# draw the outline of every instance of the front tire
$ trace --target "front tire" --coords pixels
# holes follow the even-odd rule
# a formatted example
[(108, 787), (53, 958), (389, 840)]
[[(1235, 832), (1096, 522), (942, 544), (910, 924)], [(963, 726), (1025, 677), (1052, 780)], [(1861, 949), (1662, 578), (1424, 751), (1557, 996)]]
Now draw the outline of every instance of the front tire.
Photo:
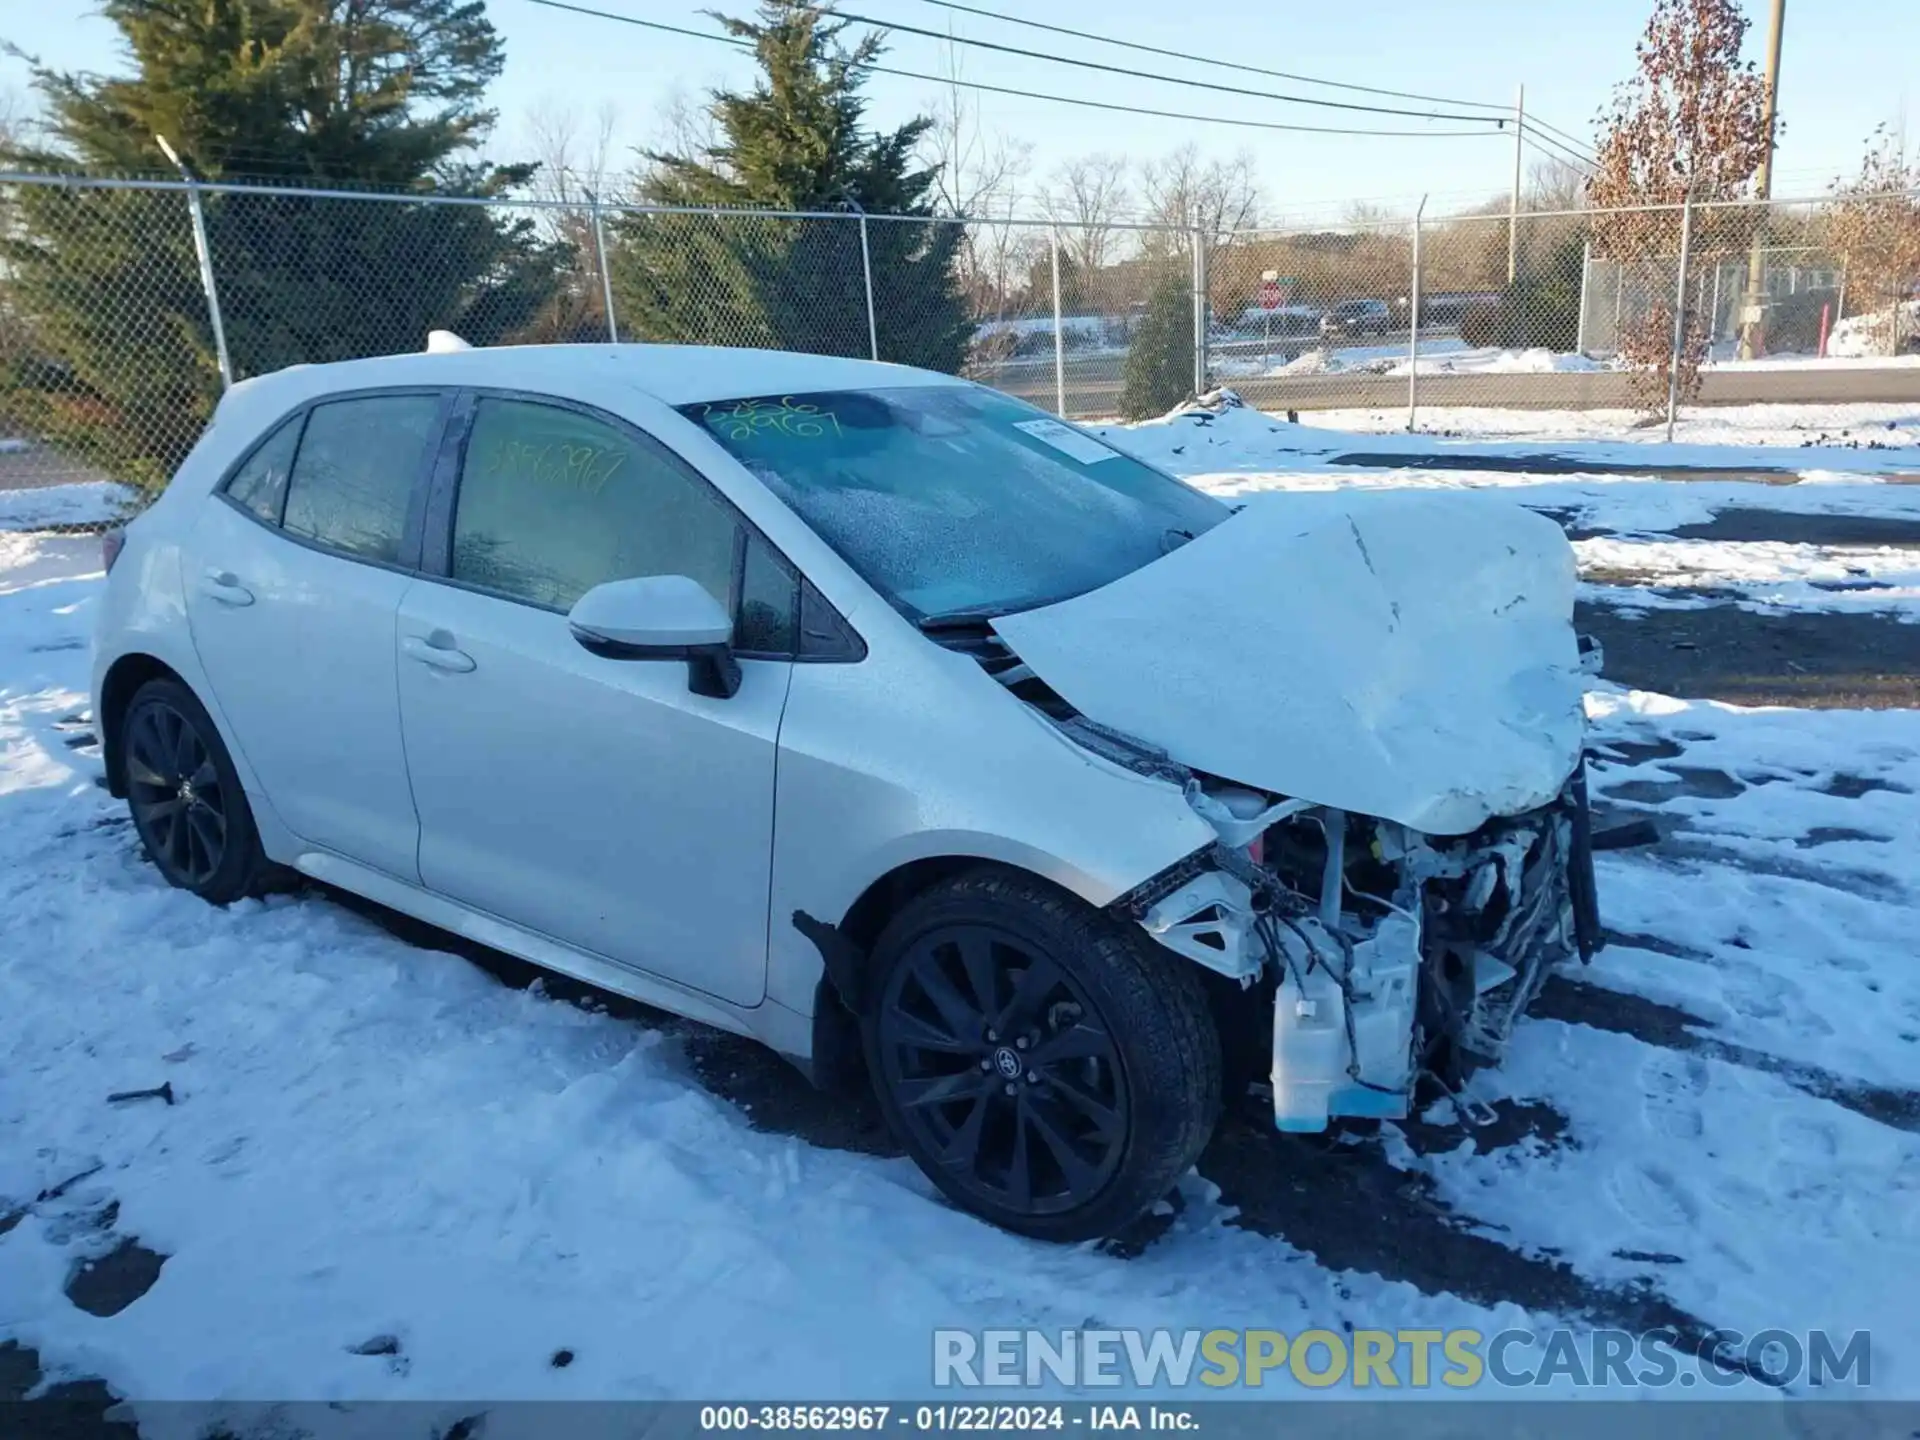
[(230, 757), (209, 714), (187, 687), (172, 679), (154, 679), (140, 686), (130, 701), (121, 726), (121, 763), (128, 806), (144, 850), (168, 883), (220, 906), (259, 890), (270, 870), (249, 806)]
[(1199, 979), (1191, 964), (1159, 951), (1144, 934), (1029, 876), (983, 868), (939, 884), (906, 904), (877, 941), (865, 1032), (869, 1063), (882, 1111), (906, 1150), (940, 1189), (961, 1206), (1008, 1230), (1056, 1242), (1112, 1235), (1168, 1193), (1204, 1148), (1219, 1112), (1221, 1051)]

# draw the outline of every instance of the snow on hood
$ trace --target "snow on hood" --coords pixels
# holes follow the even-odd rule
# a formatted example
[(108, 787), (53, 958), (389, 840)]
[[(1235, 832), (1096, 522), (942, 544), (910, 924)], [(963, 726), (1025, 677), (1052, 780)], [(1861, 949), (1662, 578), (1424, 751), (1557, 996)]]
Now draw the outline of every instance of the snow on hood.
[(1584, 734), (1583, 689), (1572, 616), (1576, 572), (1573, 552), (1556, 523), (1504, 500), (1482, 495), (1336, 492), (1255, 498), (1240, 512), (1155, 563), (1074, 600), (996, 619), (993, 626), (1040, 678), (1089, 718), (1154, 744), (1191, 768), (1292, 797), (1393, 820), (1429, 834), (1467, 834), (1491, 817), (1529, 810), (1554, 798), (1580, 758)]

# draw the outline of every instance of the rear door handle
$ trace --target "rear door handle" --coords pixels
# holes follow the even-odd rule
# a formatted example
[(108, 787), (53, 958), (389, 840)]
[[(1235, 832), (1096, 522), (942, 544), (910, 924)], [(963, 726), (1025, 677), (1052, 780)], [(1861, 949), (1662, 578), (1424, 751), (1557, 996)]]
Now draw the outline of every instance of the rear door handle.
[(223, 604), (239, 607), (253, 604), (255, 599), (253, 593), (242, 585), (232, 572), (211, 568), (204, 573), (199, 587), (203, 595)]
[(402, 649), (410, 658), (432, 667), (456, 673), (472, 672), (477, 664), (471, 656), (457, 648), (451, 634), (444, 630), (436, 630), (426, 637), (407, 636), (402, 639)]

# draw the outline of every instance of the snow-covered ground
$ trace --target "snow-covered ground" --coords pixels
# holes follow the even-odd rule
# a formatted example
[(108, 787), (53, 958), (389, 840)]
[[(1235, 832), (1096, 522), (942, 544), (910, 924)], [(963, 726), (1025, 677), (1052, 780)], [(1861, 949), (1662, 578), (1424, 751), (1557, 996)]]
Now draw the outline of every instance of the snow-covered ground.
[[(19, 489), (0, 488), (0, 531), (49, 526), (90, 524), (114, 520), (134, 501), (132, 491), (110, 482), (97, 481)], [(25, 442), (6, 442), (27, 449)]]
[(1909, 622), (1920, 622), (1920, 551), (1896, 547), (1832, 546), (1775, 542), (1727, 542), (1608, 536), (1580, 539), (1573, 544), (1581, 572), (1603, 582), (1584, 584), (1581, 597), (1638, 609), (1694, 607), (1732, 598), (1743, 607), (1777, 611), (1887, 611)]
[[(1609, 363), (1577, 354), (1556, 353), (1542, 348), (1514, 349), (1469, 346), (1458, 337), (1423, 338), (1417, 358), (1410, 355), (1408, 343), (1309, 348), (1288, 358), (1271, 359), (1261, 354), (1248, 355), (1245, 345), (1236, 346), (1237, 353), (1223, 351), (1210, 364), (1214, 373), (1224, 378), (1342, 374), (1405, 376), (1417, 367), (1420, 374), (1533, 374), (1598, 371), (1612, 368)], [(1283, 346), (1290, 353), (1299, 349), (1300, 341)]]
[[(1409, 434), (1404, 409), (1301, 412), (1298, 425), (1240, 404), (1235, 398), (1224, 405), (1186, 406), (1142, 425), (1095, 424), (1084, 427), (1153, 463), (1213, 488), (1323, 488), (1334, 485), (1551, 486), (1601, 486), (1666, 495), (1670, 485), (1647, 486), (1649, 472), (1704, 471), (1679, 494), (1711, 494), (1713, 471), (1765, 471), (1781, 490), (1765, 501), (1770, 508), (1844, 508), (1866, 491), (1878, 506), (1920, 506), (1916, 486), (1896, 484), (1920, 473), (1920, 405), (1851, 405), (1837, 419), (1833, 407), (1762, 405), (1720, 408), (1678, 425), (1674, 442), (1665, 441), (1664, 427), (1637, 426), (1632, 411), (1556, 412), (1451, 407), (1429, 413), (1437, 429)], [(1754, 485), (1742, 482), (1739, 494), (1754, 494)]]
[[(1626, 409), (1546, 410), (1467, 406), (1421, 407), (1422, 435), (1406, 436), (1407, 408), (1301, 411), (1304, 424), (1337, 432), (1342, 440), (1355, 433), (1402, 437), (1408, 447), (1431, 446), (1436, 437), (1474, 440), (1591, 441), (1634, 447), (1627, 457), (1640, 464), (1797, 464), (1800, 458), (1770, 453), (1782, 448), (1819, 446), (1894, 449), (1920, 447), (1920, 403), (1757, 404), (1683, 408), (1677, 421), (1673, 448), (1668, 447), (1664, 424), (1648, 425), (1640, 413)], [(1852, 468), (1885, 468), (1889, 458), (1869, 455), (1851, 463), (1830, 452), (1825, 459)], [(1713, 447), (1704, 454), (1686, 455), (1678, 447)], [(1662, 447), (1658, 455), (1646, 452), (1648, 446)]]
[[(947, 1208), (908, 1162), (825, 1149), (753, 1123), (703, 1084), (688, 1055), (688, 1025), (643, 1023), (505, 986), (462, 958), (416, 947), (316, 893), (212, 909), (165, 887), (139, 856), (122, 807), (104, 794), (84, 712), (88, 637), (100, 587), (97, 540), (25, 533), (28, 501), (7, 497), (13, 532), (0, 537), (0, 1335), (36, 1347), (53, 1375), (96, 1375), (141, 1398), (892, 1397), (929, 1394), (934, 1327), (1581, 1328), (1654, 1297), (1703, 1325), (1873, 1332), (1873, 1396), (1920, 1397), (1920, 1320), (1907, 1279), (1920, 1268), (1920, 1106), (1920, 970), (1911, 959), (1920, 877), (1920, 712), (1745, 710), (1599, 686), (1591, 695), (1600, 803), (1659, 817), (1663, 844), (1600, 857), (1602, 908), (1619, 939), (1517, 1033), (1505, 1064), (1474, 1076), (1472, 1097), (1510, 1112), (1539, 1106), (1560, 1122), (1513, 1144), (1421, 1139), (1410, 1125), (1349, 1139), (1347, 1154), (1452, 1213), (1433, 1231), (1573, 1275), (1592, 1305), (1412, 1281), (1389, 1236), (1366, 1267), (1337, 1269), (1284, 1238), (1244, 1227), (1210, 1154), (1167, 1231), (1132, 1259), (1103, 1247), (1054, 1248), (1008, 1237)], [(1220, 494), (1322, 486), (1495, 484), (1617, 536), (1584, 543), (1587, 569), (1648, 561), (1674, 584), (1772, 585), (1796, 607), (1829, 571), (1797, 548), (1701, 547), (1666, 533), (1736, 506), (1809, 507), (1801, 513), (1920, 517), (1920, 488), (1872, 481), (1790, 485), (1337, 468), (1329, 435), (1232, 410), (1128, 430), (1123, 441)], [(78, 1267), (131, 1237), (167, 1258), (153, 1287), (117, 1315), (85, 1314), (62, 1293)], [(180, 1103), (108, 1105), (106, 1094), (165, 1081)], [(99, 499), (39, 493), (62, 520)], [(1870, 576), (1912, 585), (1895, 558), (1874, 556)], [(1668, 1031), (1594, 1016), (1674, 1016)], [(422, 1436), (457, 1412), (421, 1409)]]
[[(1593, 373), (1619, 369), (1617, 358), (1551, 350), (1543, 347), (1514, 348), (1471, 346), (1457, 336), (1422, 338), (1417, 356), (1410, 354), (1408, 341), (1326, 347), (1307, 339), (1276, 340), (1256, 351), (1242, 335), (1217, 347), (1209, 368), (1222, 380), (1340, 374), (1405, 377), (1417, 368), (1420, 375)], [(1920, 369), (1920, 353), (1886, 354), (1884, 336), (1871, 339), (1873, 332), (1857, 329), (1835, 337), (1836, 347), (1827, 354), (1783, 353), (1741, 360), (1737, 340), (1717, 341), (1703, 365), (1706, 370), (1770, 370)]]

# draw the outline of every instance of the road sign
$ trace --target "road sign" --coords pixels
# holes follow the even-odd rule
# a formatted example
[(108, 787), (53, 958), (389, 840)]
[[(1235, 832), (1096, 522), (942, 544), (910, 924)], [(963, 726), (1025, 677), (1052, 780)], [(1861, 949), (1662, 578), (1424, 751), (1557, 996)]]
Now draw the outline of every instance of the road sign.
[(1258, 289), (1258, 303), (1261, 308), (1271, 311), (1278, 308), (1281, 302), (1281, 292), (1279, 284), (1273, 280), (1263, 280)]

